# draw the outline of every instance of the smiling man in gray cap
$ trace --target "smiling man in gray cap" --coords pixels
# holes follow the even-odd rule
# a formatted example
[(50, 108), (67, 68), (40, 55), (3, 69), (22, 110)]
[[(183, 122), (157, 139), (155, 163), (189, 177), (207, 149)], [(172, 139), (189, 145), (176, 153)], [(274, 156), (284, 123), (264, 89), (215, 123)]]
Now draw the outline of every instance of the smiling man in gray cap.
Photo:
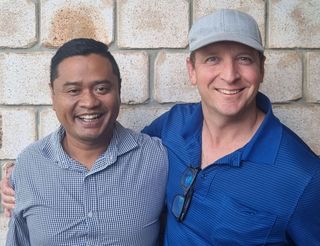
[(273, 114), (269, 99), (258, 91), (264, 76), (264, 51), (258, 26), (255, 20), (245, 13), (234, 10), (220, 10), (198, 20), (192, 27), (189, 34), (189, 42), (191, 54), (187, 61), (188, 72), (192, 84), (197, 86), (201, 99), (201, 103), (177, 105), (146, 128), (143, 132), (160, 137), (168, 150), (169, 158), (169, 177), (167, 187), (167, 204), (168, 212), (165, 239), (166, 245), (302, 245), (320, 245), (320, 160), (307, 146), (302, 140), (280, 122)]

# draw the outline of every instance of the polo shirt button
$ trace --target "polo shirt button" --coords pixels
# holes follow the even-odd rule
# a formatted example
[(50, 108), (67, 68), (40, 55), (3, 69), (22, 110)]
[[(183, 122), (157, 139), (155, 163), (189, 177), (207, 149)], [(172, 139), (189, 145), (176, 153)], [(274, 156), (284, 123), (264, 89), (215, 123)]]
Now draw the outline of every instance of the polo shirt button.
[(204, 179), (208, 178), (207, 177), (207, 174), (202, 174), (201, 178)]

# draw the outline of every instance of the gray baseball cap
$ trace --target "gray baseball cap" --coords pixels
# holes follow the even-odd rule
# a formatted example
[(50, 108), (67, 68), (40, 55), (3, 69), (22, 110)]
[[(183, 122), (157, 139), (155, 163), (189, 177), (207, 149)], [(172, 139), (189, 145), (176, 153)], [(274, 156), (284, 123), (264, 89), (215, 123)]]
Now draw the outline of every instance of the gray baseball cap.
[(220, 9), (206, 16), (202, 17), (195, 22), (191, 28), (189, 35), (189, 48), (190, 52), (198, 49), (212, 43), (223, 41), (232, 41), (244, 44), (253, 48), (263, 53), (264, 49), (262, 45), (261, 35), (259, 29), (258, 25), (254, 18), (247, 14), (243, 12), (237, 10), (227, 9)]

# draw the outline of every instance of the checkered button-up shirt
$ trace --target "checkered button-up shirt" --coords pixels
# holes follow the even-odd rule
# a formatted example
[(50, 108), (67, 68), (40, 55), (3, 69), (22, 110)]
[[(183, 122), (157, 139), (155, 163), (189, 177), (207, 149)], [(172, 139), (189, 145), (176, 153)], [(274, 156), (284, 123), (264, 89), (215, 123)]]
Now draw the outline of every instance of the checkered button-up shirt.
[(157, 244), (159, 229), (159, 216), (163, 207), (168, 165), (166, 151), (159, 140), (124, 128), (117, 122), (109, 147), (106, 152), (97, 159), (92, 169), (88, 170), (78, 162), (70, 158), (64, 151), (60, 143), (66, 131), (61, 128), (45, 138), (36, 142), (28, 147), (19, 155), (11, 180), (16, 193), (16, 205), (13, 216), (10, 221), (6, 246), (16, 245), (23, 246), (32, 245), (39, 246), (60, 245), (76, 246), (89, 245), (113, 245), (148, 246)]

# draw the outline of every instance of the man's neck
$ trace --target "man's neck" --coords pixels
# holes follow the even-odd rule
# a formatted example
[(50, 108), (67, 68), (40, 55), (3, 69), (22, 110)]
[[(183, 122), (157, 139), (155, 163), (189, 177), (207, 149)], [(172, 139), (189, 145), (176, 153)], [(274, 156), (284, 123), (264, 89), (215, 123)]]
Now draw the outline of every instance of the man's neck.
[(246, 115), (244, 114), (239, 117), (229, 118), (220, 118), (204, 112), (204, 118), (202, 132), (202, 156), (201, 167), (203, 168), (211, 164), (215, 161), (226, 155), (231, 153), (240, 148), (250, 141), (262, 122), (264, 117), (264, 113), (256, 107), (255, 110), (251, 112)]
[(82, 142), (74, 139), (70, 137), (66, 134), (63, 140), (62, 139), (62, 144), (65, 151), (70, 157), (79, 162), (89, 170), (92, 168), (95, 162), (99, 157), (101, 154), (105, 152), (108, 147), (109, 144), (112, 136), (108, 137), (105, 138), (104, 141), (97, 141), (93, 142), (87, 141), (82, 141)]

